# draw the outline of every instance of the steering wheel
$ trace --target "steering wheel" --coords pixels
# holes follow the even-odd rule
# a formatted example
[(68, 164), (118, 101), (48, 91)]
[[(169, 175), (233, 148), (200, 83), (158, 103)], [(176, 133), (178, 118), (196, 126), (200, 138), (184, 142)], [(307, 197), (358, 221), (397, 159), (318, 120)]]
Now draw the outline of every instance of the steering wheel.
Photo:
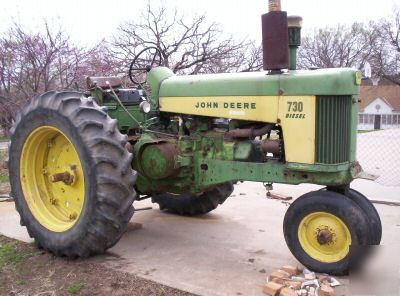
[[(162, 58), (161, 51), (156, 47), (147, 47), (141, 51), (135, 56), (130, 65), (128, 74), (130, 79), (133, 83), (137, 85), (141, 85), (145, 83), (146, 79), (145, 74), (151, 70), (154, 65), (160, 66), (162, 62)], [(145, 55), (144, 58), (140, 56)]]

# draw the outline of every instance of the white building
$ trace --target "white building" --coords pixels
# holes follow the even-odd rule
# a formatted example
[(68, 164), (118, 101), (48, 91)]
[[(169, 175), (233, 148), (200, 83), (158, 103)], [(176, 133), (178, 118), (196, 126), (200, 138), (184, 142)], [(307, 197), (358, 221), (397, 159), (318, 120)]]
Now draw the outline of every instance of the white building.
[(386, 129), (391, 128), (400, 128), (400, 86), (396, 85), (374, 85), (370, 86), (361, 86), (360, 95), (360, 99), (358, 123), (358, 129), (361, 130)]

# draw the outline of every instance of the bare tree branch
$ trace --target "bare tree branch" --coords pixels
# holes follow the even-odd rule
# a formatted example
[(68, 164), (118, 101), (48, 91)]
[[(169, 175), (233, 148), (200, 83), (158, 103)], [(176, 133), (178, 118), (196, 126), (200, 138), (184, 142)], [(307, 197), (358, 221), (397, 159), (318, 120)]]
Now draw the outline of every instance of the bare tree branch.
[[(118, 34), (115, 35), (111, 43), (112, 53), (127, 65), (136, 53), (144, 48), (149, 46), (156, 47), (160, 50), (163, 60), (163, 65), (169, 67), (175, 72), (190, 74), (204, 73), (209, 72), (223, 72), (235, 70), (241, 67), (244, 60), (243, 54), (248, 51), (250, 44), (242, 41), (237, 42), (231, 38), (223, 38), (221, 32), (215, 23), (207, 24), (206, 19), (204, 15), (196, 17), (188, 21), (183, 17), (178, 15), (176, 11), (169, 13), (165, 7), (153, 9), (149, 2), (145, 11), (139, 21), (128, 22), (121, 25), (118, 29)], [(246, 67), (252, 70), (253, 67)]]

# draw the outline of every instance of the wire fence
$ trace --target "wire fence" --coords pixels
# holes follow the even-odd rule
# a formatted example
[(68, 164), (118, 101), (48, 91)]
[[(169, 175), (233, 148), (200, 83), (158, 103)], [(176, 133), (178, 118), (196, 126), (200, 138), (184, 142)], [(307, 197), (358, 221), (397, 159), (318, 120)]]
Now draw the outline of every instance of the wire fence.
[(375, 182), (388, 186), (400, 186), (400, 128), (393, 128), (391, 129), (359, 132), (357, 146), (357, 158), (364, 170), (368, 173), (378, 176)]

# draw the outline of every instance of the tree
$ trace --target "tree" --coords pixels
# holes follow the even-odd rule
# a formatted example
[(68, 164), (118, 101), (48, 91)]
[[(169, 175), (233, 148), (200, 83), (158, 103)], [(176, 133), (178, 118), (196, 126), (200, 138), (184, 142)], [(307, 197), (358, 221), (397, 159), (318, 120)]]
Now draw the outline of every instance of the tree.
[(400, 85), (400, 7), (397, 7), (390, 19), (383, 19), (375, 25), (375, 30), (379, 32), (378, 37), (373, 45), (373, 50), (371, 58), (371, 63), (374, 71), (377, 76), (386, 78), (396, 84)]
[(21, 74), (20, 60), (16, 50), (16, 45), (9, 39), (4, 37), (0, 39), (0, 125), (4, 131), (4, 136), (8, 136), (8, 131), (11, 126), (13, 118), (17, 110), (19, 109), (21, 102), (18, 89), (15, 86)]
[[(127, 22), (121, 25), (118, 29), (118, 33), (114, 37), (111, 43), (112, 48), (111, 51), (116, 57), (126, 65), (128, 65), (130, 60), (141, 50), (146, 47), (156, 47), (161, 51), (163, 65), (168, 67), (175, 72), (190, 74), (205, 73), (226, 72), (243, 68), (243, 63), (246, 59), (246, 53), (251, 52), (251, 43), (247, 43), (243, 41), (234, 41), (233, 38), (223, 38), (221, 32), (215, 23), (207, 24), (206, 19), (204, 15), (196, 17), (188, 21), (183, 17), (178, 15), (176, 11), (172, 15), (163, 7), (156, 10), (148, 3), (147, 8), (138, 21)], [(252, 70), (257, 67), (255, 61), (248, 63), (246, 70)]]
[(376, 42), (377, 36), (376, 32), (373, 28), (372, 24), (367, 25), (360, 23), (355, 23), (350, 26), (339, 25), (331, 28), (318, 29), (313, 35), (304, 37), (298, 53), (298, 63), (300, 68), (304, 68), (317, 67), (322, 68), (345, 67), (362, 67), (371, 55), (373, 49), (371, 45)]
[(79, 69), (85, 57), (85, 50), (71, 44), (68, 36), (60, 29), (53, 31), (51, 30), (46, 22), (44, 33), (38, 33), (32, 34), (16, 24), (10, 30), (8, 34), (9, 41), (13, 44), (19, 61), (18, 63), (19, 73), (18, 78), (15, 82), (15, 87), (24, 94), (25, 98), (29, 98), (33, 95), (51, 90), (57, 88), (71, 88), (78, 77)]
[(367, 24), (359, 23), (355, 23), (350, 26), (339, 25), (335, 27), (320, 29), (316, 30), (313, 35), (304, 37), (298, 55), (299, 68), (308, 68), (316, 66), (320, 68), (341, 67), (354, 67), (359, 69), (363, 68), (366, 62), (370, 62), (372, 69), (372, 75), (376, 77), (382, 77), (400, 85), (400, 8), (396, 7), (392, 17), (383, 19), (377, 22), (371, 22)]
[(34, 95), (55, 89), (78, 88), (84, 80), (83, 76), (86, 71), (86, 67), (90, 65), (88, 62), (94, 50), (87, 50), (82, 47), (75, 46), (70, 42), (69, 38), (61, 29), (55, 30), (50, 30), (49, 26), (45, 23), (43, 32), (35, 33), (31, 33), (15, 23), (0, 39), (0, 123), (6, 132), (10, 126), (13, 116), (22, 104), (28, 100)]

